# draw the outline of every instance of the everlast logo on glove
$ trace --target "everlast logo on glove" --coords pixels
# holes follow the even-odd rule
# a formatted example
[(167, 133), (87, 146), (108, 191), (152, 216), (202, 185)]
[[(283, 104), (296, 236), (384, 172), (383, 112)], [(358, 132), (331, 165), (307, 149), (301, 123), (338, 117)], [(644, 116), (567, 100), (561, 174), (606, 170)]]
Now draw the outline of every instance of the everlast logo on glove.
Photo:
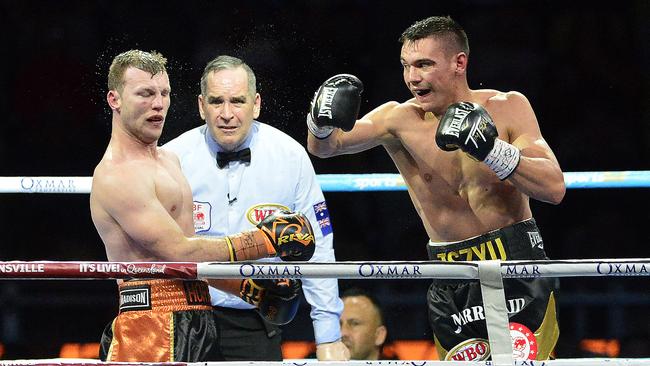
[(461, 104), (458, 109), (454, 109), (454, 115), (452, 121), (448, 127), (442, 132), (443, 134), (452, 135), (456, 137), (460, 137), (459, 136), (461, 125), (466, 116), (472, 111), (471, 105), (465, 104)]
[(311, 105), (307, 120), (309, 130), (318, 138), (324, 138), (330, 135), (333, 128), (340, 128), (344, 131), (351, 131), (355, 123), (360, 107), (363, 84), (357, 77), (347, 74), (340, 74), (332, 77), (325, 81), (314, 95)]
[(459, 148), (475, 160), (479, 161), (483, 161), (494, 145), (494, 141), (498, 135), (495, 125), (483, 107), (476, 103), (464, 102), (451, 104), (440, 121), (435, 137), (437, 145), (444, 151), (453, 151)]
[(452, 151), (460, 149), (473, 159), (479, 162), (484, 162), (490, 169), (494, 171), (500, 180), (506, 180), (514, 171), (520, 162), (520, 151), (516, 146), (498, 138), (498, 132), (494, 122), (485, 108), (479, 104), (470, 102), (461, 102), (450, 105), (440, 120), (435, 137), (436, 144), (444, 151)]
[(322, 99), (319, 104), (319, 108), (318, 117), (326, 117), (332, 120), (332, 102), (336, 93), (339, 88), (327, 87), (323, 87), (321, 97)]

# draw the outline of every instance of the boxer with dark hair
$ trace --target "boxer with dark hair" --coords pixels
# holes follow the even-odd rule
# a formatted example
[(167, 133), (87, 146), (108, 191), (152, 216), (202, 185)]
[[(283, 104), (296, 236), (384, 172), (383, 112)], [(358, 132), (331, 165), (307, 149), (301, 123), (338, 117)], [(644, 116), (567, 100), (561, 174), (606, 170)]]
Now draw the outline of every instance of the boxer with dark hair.
[[(470, 49), (465, 31), (451, 17), (435, 17), (420, 20), (406, 29), (400, 38), (404, 82), (414, 97), (402, 103), (388, 101), (357, 120), (363, 87), (359, 78), (346, 74), (331, 77), (317, 90), (307, 117), (309, 151), (320, 157), (357, 153), (381, 145), (386, 149), (405, 181), (410, 196), (430, 238), (427, 248), (431, 259), (444, 261), (477, 260), (546, 259), (543, 242), (530, 208), (529, 198), (558, 205), (566, 194), (563, 174), (553, 152), (542, 136), (537, 119), (529, 101), (523, 94), (514, 91), (506, 92), (490, 89), (469, 89), (467, 77)], [(468, 359), (463, 350), (481, 348), (488, 343), (479, 283), (475, 281), (434, 281), (428, 295), (430, 321), (440, 356), (450, 360)], [(544, 360), (551, 354), (559, 334), (556, 316), (556, 279), (504, 280), (511, 327), (525, 330), (525, 354), (519, 352), (520, 358)], [(476, 358), (487, 358), (489, 353), (475, 354)]]

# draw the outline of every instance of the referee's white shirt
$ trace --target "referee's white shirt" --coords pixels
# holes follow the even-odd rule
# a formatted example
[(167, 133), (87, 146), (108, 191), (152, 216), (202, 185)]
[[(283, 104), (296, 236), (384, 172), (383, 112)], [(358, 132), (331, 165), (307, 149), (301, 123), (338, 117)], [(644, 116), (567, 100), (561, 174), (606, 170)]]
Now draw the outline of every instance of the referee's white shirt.
[[(305, 214), (313, 225), (316, 243), (316, 249), (311, 261), (326, 262), (335, 260), (332, 228), (324, 197), (308, 155), (303, 147), (287, 134), (269, 125), (254, 120), (246, 140), (236, 150), (251, 148), (251, 163), (231, 162), (223, 168), (218, 167), (216, 161), (217, 152), (224, 150), (214, 141), (205, 124), (184, 133), (162, 147), (178, 154), (183, 172), (191, 185), (194, 204), (194, 218), (195, 230), (198, 235), (224, 236), (252, 229), (262, 219), (274, 210), (284, 208)], [(303, 279), (303, 294), (310, 305), (316, 344), (331, 342), (341, 338), (339, 318), (344, 306), (338, 295), (338, 284), (336, 279)], [(246, 309), (254, 307), (239, 298), (211, 287), (210, 291), (213, 305), (217, 306)], [(269, 258), (262, 261), (274, 261), (280, 258)]]

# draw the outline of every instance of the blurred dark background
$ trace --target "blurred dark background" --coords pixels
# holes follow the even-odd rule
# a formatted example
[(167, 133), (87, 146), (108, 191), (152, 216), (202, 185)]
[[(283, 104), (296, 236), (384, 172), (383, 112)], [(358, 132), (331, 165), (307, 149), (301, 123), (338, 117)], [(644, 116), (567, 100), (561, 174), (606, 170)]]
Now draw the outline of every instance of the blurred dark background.
[[(397, 38), (412, 22), (431, 15), (452, 15), (465, 29), (470, 39), (471, 55), (468, 75), (471, 87), (522, 91), (534, 106), (544, 136), (554, 150), (564, 171), (648, 170), (650, 154), (650, 1), (638, 0), (613, 2), (461, 0), (444, 2), (355, 0), (315, 1), (70, 1), (0, 0), (2, 59), (0, 111), (0, 176), (90, 176), (103, 153), (110, 134), (110, 113), (105, 101), (107, 69), (114, 55), (132, 48), (161, 51), (168, 58), (173, 94), (171, 110), (161, 140), (161, 144), (202, 123), (195, 108), (199, 80), (204, 64), (219, 53), (242, 57), (257, 74), (263, 109), (260, 120), (284, 130), (305, 146), (307, 134), (304, 119), (312, 93), (327, 77), (339, 73), (354, 73), (365, 83), (363, 113), (386, 101), (410, 98), (402, 79)], [(0, 337), (5, 359), (56, 357), (63, 342), (95, 342), (118, 308), (114, 281), (1, 281), (0, 286)], [(547, 253), (552, 259), (650, 257), (648, 219), (649, 189), (571, 189), (558, 207), (533, 201), (534, 213), (545, 239)], [(647, 345), (650, 329), (650, 282), (645, 278), (569, 278), (561, 280), (561, 334), (557, 357), (590, 356), (580, 345), (583, 339), (620, 339), (620, 356), (650, 356)], [(86, 194), (1, 194), (0, 199), (0, 260), (106, 260), (103, 246), (91, 222)], [(325, 193), (335, 231), (335, 247), (338, 260), (424, 260), (427, 237), (406, 192), (377, 192), (369, 193)], [(425, 310), (426, 280), (364, 281), (340, 281), (342, 289), (356, 284), (374, 290), (386, 308), (390, 339), (430, 339)], [(312, 158), (317, 173), (397, 173), (385, 150), (378, 148), (359, 154), (328, 159)], [(293, 323), (285, 328), (285, 340), (312, 340), (307, 304)]]

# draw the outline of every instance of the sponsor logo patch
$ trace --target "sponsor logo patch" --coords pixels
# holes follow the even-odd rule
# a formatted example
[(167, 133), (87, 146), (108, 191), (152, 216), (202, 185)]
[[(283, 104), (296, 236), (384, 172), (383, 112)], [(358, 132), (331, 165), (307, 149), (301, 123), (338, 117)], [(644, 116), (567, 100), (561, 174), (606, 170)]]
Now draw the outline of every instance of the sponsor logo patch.
[(477, 338), (473, 338), (464, 341), (453, 347), (447, 354), (444, 361), (482, 361), (487, 359), (490, 354), (490, 349), (488, 341), (485, 339)]
[(120, 290), (120, 311), (149, 310), (151, 309), (151, 303), (150, 298), (151, 290), (149, 285), (145, 285), (143, 286), (129, 287)]
[(190, 305), (210, 305), (210, 297), (209, 292), (207, 287), (204, 283), (197, 281), (185, 281), (183, 282), (187, 304)]
[(195, 232), (197, 233), (207, 231), (211, 228), (211, 204), (207, 202), (193, 201), (193, 217)]
[(263, 203), (252, 206), (248, 209), (246, 213), (246, 217), (251, 224), (256, 225), (262, 221), (268, 216), (278, 211), (283, 210), (290, 210), (289, 208), (283, 205), (275, 203)]
[[(73, 193), (78, 192), (75, 181), (80, 178), (73, 179), (62, 177), (58, 178), (54, 177), (47, 178), (41, 177), (23, 177), (20, 181), (22, 191), (30, 193), (34, 192), (61, 193)], [(76, 181), (83, 185), (84, 181)]]
[(534, 333), (524, 325), (513, 322), (512, 321), (509, 325), (513, 348), (513, 358), (518, 361), (525, 360), (535, 360), (537, 356), (537, 351), (538, 345)]
[(500, 237), (495, 238), (495, 239), (480, 243), (467, 248), (450, 251), (435, 253), (435, 256), (442, 261), (467, 261), (490, 260), (498, 259), (501, 260), (508, 260), (504, 245)]
[[(456, 334), (460, 333), (462, 326), (472, 322), (485, 320), (484, 307), (481, 305), (476, 305), (462, 310), (454, 314), (450, 315), (454, 325), (459, 326), (455, 332)], [(526, 304), (525, 298), (514, 298), (510, 299), (507, 299), (506, 306), (509, 315), (517, 314), (525, 308)]]
[(537, 247), (544, 250), (543, 241), (540, 234), (536, 231), (532, 232), (527, 232), (531, 245), (533, 248)]
[(332, 232), (332, 227), (328, 210), (325, 200), (321, 202), (317, 203), (313, 206), (315, 215), (319, 226), (324, 237)]

